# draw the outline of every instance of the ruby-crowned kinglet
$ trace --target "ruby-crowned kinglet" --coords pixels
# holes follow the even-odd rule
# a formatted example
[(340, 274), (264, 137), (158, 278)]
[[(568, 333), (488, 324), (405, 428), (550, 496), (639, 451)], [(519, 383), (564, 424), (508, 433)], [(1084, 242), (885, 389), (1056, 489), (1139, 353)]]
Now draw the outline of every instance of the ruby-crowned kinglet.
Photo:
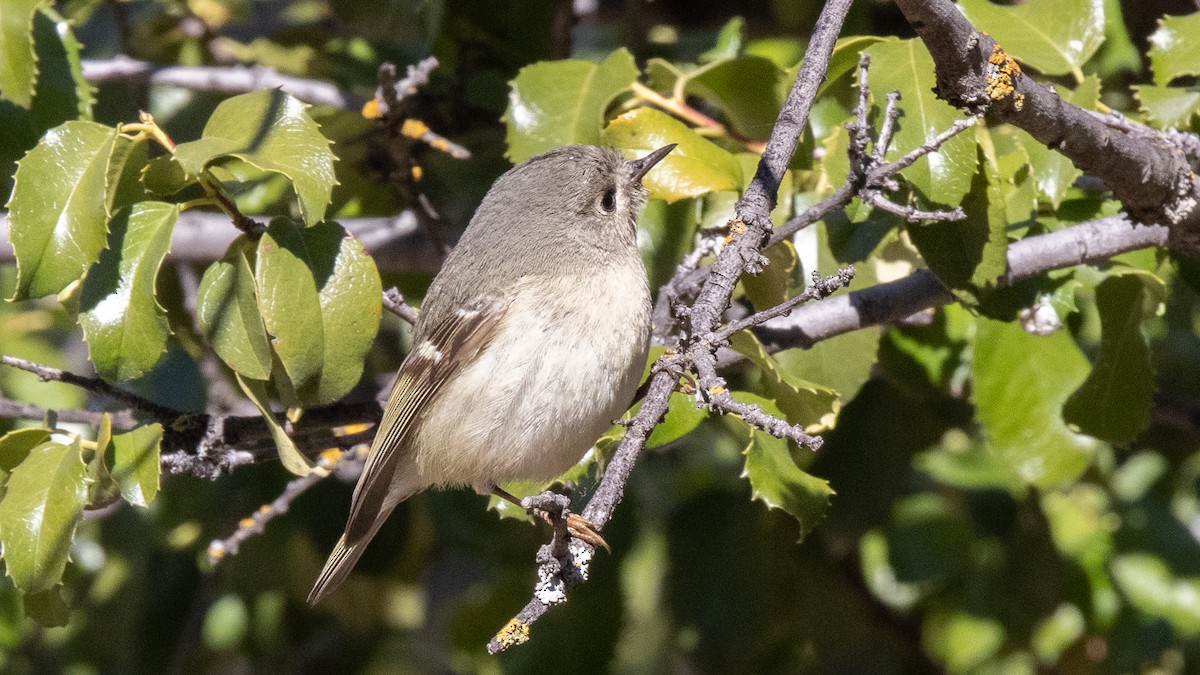
[(436, 486), (470, 486), (483, 495), (513, 480), (550, 480), (568, 470), (629, 405), (647, 360), (650, 313), (648, 282), (637, 246), (636, 218), (648, 195), (640, 179), (676, 146), (670, 144), (638, 160), (626, 160), (616, 149), (587, 146), (563, 147), (525, 161), (502, 175), (490, 189), (426, 294), (415, 328), (414, 347), (402, 363), (353, 497), (346, 530), (329, 557), (308, 598), (314, 604), (342, 583), (375, 533), (398, 504), (419, 491)]

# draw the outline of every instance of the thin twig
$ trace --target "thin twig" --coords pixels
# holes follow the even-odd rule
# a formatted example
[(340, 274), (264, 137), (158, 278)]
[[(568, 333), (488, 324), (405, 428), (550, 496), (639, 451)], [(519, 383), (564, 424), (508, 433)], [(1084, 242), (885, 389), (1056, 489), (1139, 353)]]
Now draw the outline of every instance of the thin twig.
[(84, 376), (12, 356), (2, 355), (0, 359), (1, 364), (34, 374), (42, 381), (60, 381), (115, 400), (148, 414), (161, 421), (169, 420), (182, 416), (182, 412), (153, 402), (138, 395), (116, 387), (99, 378)]
[(397, 316), (411, 325), (415, 325), (419, 317), (419, 310), (407, 304), (399, 289), (392, 287), (383, 292), (383, 306)]
[(851, 265), (839, 270), (837, 274), (822, 278), (818, 272), (813, 271), (813, 283), (798, 295), (782, 303), (739, 320), (731, 322), (721, 329), (714, 332), (710, 338), (710, 342), (723, 343), (736, 332), (762, 324), (772, 319), (786, 315), (803, 303), (827, 297), (839, 289), (849, 285), (855, 274), (855, 266)]

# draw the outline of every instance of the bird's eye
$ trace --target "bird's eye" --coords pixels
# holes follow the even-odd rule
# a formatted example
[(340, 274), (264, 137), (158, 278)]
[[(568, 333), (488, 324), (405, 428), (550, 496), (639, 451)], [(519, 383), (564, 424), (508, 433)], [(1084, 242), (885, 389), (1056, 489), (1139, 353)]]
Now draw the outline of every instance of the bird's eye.
[(607, 213), (611, 213), (615, 211), (616, 205), (616, 193), (615, 189), (611, 188), (606, 190), (600, 201), (600, 206), (601, 210)]

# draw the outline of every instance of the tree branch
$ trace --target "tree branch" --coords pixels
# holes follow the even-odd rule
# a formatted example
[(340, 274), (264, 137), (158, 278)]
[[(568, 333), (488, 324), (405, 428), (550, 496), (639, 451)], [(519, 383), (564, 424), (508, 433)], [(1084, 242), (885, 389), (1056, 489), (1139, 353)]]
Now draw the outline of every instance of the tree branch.
[[(375, 260), (380, 271), (386, 273), (435, 273), (440, 267), (441, 253), (428, 239), (419, 226), (415, 214), (409, 209), (393, 217), (366, 217), (337, 220), (362, 243)], [(230, 227), (228, 217), (221, 213), (212, 211), (188, 210), (182, 212), (172, 235), (170, 260), (207, 265), (224, 257), (228, 247), (240, 232)], [(15, 260), (10, 241), (7, 212), (0, 212), (0, 264), (12, 264)]]
[(122, 56), (106, 60), (83, 59), (82, 64), (83, 78), (93, 84), (109, 82), (138, 82), (179, 87), (193, 91), (203, 91), (230, 94), (239, 94), (268, 89), (278, 88), (304, 102), (349, 110), (359, 110), (368, 99), (363, 96), (343, 90), (326, 81), (301, 78), (281, 74), (274, 69), (262, 66), (162, 66)]
[[(735, 210), (731, 239), (715, 259), (697, 300), (689, 310), (690, 337), (706, 337), (716, 329), (739, 277), (745, 272), (761, 270), (764, 259), (759, 251), (768, 241), (771, 228), (770, 215), (776, 200), (777, 191), (825, 73), (832, 50), (852, 0), (829, 0), (822, 10), (796, 80), (780, 112), (754, 178)], [(622, 498), (626, 481), (650, 431), (667, 410), (670, 395), (678, 378), (678, 370), (663, 367), (652, 377), (645, 401), (615, 452), (598, 489), (582, 514), (600, 531)], [(595, 548), (578, 539), (573, 539), (564, 558), (554, 558), (546, 548), (539, 552), (539, 582), (530, 603), (487, 645), (492, 654), (527, 640), (531, 624), (552, 606), (564, 602), (569, 589), (585, 578)], [(715, 377), (716, 345), (695, 338), (685, 346), (693, 367), (702, 378), (710, 371)]]
[(1062, 100), (1052, 89), (1039, 84), (1022, 74), (1020, 67), (988, 34), (976, 31), (951, 0), (896, 0), (899, 7), (930, 51), (936, 66), (938, 96), (971, 114), (987, 113), (1026, 131), (1041, 143), (1069, 158), (1076, 167), (1103, 180), (1134, 222), (1169, 226), (1172, 249), (1200, 258), (1200, 178), (1191, 170), (1185, 150), (1165, 134), (1148, 135), (1131, 134), (1112, 128), (1080, 108)]

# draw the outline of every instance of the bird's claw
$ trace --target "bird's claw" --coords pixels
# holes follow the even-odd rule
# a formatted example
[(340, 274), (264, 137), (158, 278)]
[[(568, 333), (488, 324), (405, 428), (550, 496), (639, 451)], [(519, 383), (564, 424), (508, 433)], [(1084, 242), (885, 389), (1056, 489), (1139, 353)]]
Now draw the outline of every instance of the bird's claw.
[(589, 544), (595, 548), (604, 548), (607, 552), (611, 554), (611, 548), (599, 533), (595, 531), (594, 527), (589, 521), (578, 515), (573, 513), (567, 513), (566, 518), (568, 531), (572, 537), (579, 539)]

